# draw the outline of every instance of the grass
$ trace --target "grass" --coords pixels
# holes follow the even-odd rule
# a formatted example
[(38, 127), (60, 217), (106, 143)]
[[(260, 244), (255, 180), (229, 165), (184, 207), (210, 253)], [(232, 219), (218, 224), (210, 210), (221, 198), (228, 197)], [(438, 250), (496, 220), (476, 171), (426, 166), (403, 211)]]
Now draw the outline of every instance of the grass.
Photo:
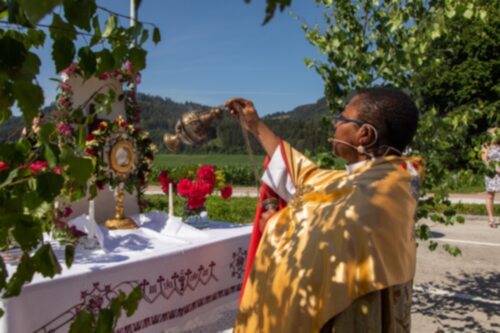
[[(221, 167), (225, 165), (245, 165), (252, 166), (252, 163), (248, 155), (242, 154), (237, 155), (221, 154), (192, 155), (184, 154), (156, 154), (154, 161), (154, 166), (159, 168), (174, 167), (190, 165), (207, 164)], [(262, 167), (265, 156), (261, 155), (254, 156), (257, 167)]]
[[(254, 217), (256, 206), (258, 202), (257, 198), (247, 197), (234, 197), (227, 200), (214, 196), (210, 196), (207, 202), (207, 209), (211, 220), (231, 222), (242, 223), (252, 223)], [(460, 204), (453, 204), (449, 207), (442, 206), (437, 208), (435, 212), (442, 212), (451, 208), (459, 215), (481, 215), (486, 216), (487, 214), (485, 205), (475, 204)], [(147, 211), (157, 210), (168, 211), (167, 195), (151, 195), (146, 197), (149, 205)], [(174, 196), (174, 214), (181, 217), (183, 213), (184, 199), (178, 196)], [(500, 204), (496, 204), (494, 207), (495, 216), (500, 216)]]
[[(257, 203), (257, 198), (245, 197), (234, 197), (227, 200), (214, 196), (208, 198), (206, 205), (210, 220), (243, 223), (252, 223), (254, 218), (255, 210)], [(147, 211), (156, 210), (168, 211), (167, 195), (151, 195), (145, 197), (148, 202)], [(177, 216), (182, 216), (184, 207), (184, 199), (176, 195), (174, 197), (174, 214)]]

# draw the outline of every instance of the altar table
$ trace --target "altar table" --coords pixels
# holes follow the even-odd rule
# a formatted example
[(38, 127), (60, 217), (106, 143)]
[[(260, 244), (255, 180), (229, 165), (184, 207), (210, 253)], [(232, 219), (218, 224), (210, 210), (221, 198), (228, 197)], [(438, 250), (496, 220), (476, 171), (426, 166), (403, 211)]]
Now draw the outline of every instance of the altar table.
[[(64, 249), (53, 245), (64, 271), (52, 279), (36, 275), (31, 283), (24, 287), (20, 296), (3, 300), (3, 307), (6, 312), (0, 320), (0, 332), (67, 332), (71, 321), (81, 309), (96, 313), (102, 307), (106, 307), (119, 290), (128, 294), (135, 286), (140, 286), (144, 294), (136, 312), (129, 318), (123, 312), (114, 332), (169, 332), (218, 332), (230, 328), (234, 321), (245, 264), (251, 227), (219, 222), (209, 222), (209, 229), (203, 229), (204, 237), (154, 237), (155, 227), (115, 236), (112, 251), (76, 249), (74, 264), (68, 269), (64, 263)], [(166, 214), (158, 212), (141, 215), (153, 220), (164, 219)], [(7, 265), (11, 275), (15, 266)]]

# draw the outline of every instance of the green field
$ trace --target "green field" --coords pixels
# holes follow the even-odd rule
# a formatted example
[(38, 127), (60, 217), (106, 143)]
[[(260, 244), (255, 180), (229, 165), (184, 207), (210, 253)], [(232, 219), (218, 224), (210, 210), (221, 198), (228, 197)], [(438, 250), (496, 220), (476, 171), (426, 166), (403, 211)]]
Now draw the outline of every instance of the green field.
[[(154, 161), (154, 166), (160, 168), (174, 167), (190, 165), (204, 164), (218, 166), (220, 167), (226, 165), (234, 165), (239, 166), (244, 165), (253, 166), (248, 155), (238, 155), (216, 154), (197, 155), (179, 154), (156, 154)], [(253, 156), (258, 167), (262, 166), (265, 156), (261, 155), (262, 156)]]

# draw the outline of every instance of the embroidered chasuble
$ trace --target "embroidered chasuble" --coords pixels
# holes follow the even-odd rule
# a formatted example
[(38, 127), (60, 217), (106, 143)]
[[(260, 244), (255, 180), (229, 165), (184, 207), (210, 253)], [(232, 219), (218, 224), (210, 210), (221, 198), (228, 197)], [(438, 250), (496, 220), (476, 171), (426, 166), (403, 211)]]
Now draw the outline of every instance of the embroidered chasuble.
[[(268, 166), (262, 181), (287, 202), (286, 206), (269, 219), (258, 246), (242, 294), (240, 307), (234, 329), (234, 333), (277, 332), (317, 332), (322, 331), (339, 332), (352, 323), (358, 313), (379, 322), (376, 311), (380, 310), (380, 305), (398, 307), (400, 303), (406, 306), (411, 302), (411, 282), (415, 274), (416, 260), (416, 247), (414, 231), (414, 222), (421, 176), (423, 170), (421, 158), (390, 156), (369, 161), (350, 172), (333, 170), (322, 170), (283, 140)], [(401, 299), (402, 291), (410, 296)]]

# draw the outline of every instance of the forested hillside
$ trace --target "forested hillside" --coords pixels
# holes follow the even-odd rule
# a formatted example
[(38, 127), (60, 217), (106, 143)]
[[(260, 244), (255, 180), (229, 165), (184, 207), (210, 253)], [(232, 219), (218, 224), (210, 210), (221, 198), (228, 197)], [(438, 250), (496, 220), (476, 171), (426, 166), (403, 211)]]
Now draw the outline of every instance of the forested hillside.
[[(324, 97), (315, 103), (300, 106), (288, 112), (280, 112), (264, 117), (264, 121), (281, 137), (290, 142), (293, 146), (302, 151), (317, 152), (322, 150), (329, 149), (327, 139), (330, 127), (321, 119), (328, 114), (326, 102)], [(142, 129), (149, 132), (151, 137), (161, 151), (166, 152), (163, 142), (163, 135), (167, 132), (174, 133), (175, 124), (182, 114), (189, 111), (208, 110), (210, 107), (192, 102), (179, 103), (166, 98), (144, 94), (138, 94), (138, 102), (141, 108), (141, 125)], [(213, 137), (207, 144), (197, 147), (182, 147), (180, 152), (195, 153), (209, 152), (228, 153), (245, 153), (246, 149), (240, 125), (228, 115), (224, 115), (219, 124), (214, 128)], [(0, 126), (0, 141), (15, 140), (19, 137), (24, 123), (20, 117), (13, 117)], [(252, 139), (252, 146), (255, 153), (263, 153), (259, 145)], [(50, 112), (50, 108), (46, 108), (44, 112)]]

